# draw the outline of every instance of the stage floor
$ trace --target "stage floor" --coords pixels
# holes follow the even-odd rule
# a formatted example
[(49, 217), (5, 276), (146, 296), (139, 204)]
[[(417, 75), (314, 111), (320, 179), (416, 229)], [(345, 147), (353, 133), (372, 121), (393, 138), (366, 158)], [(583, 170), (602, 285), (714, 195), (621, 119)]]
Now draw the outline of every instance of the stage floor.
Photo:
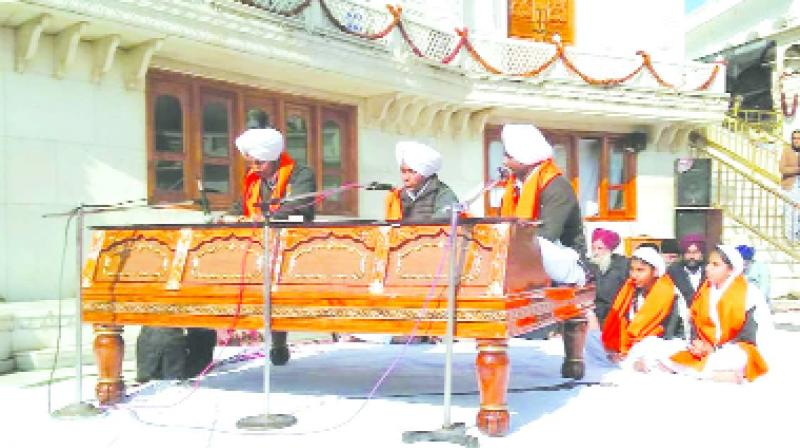
[[(0, 375), (0, 422), (0, 447), (25, 447), (78, 445), (84, 448), (162, 446), (238, 448), (271, 446), (290, 447), (346, 446), (351, 447), (400, 447), (403, 431), (437, 429), (442, 423), (443, 345), (381, 345), (355, 342), (321, 343), (295, 339), (292, 361), (286, 366), (273, 368), (271, 411), (295, 415), (298, 425), (271, 433), (252, 434), (235, 429), (237, 419), (264, 412), (261, 359), (225, 364), (196, 385), (158, 382), (128, 388), (131, 398), (103, 416), (78, 420), (56, 420), (47, 415), (47, 371), (38, 371)], [(675, 448), (684, 436), (691, 446), (783, 446), (797, 436), (796, 419), (790, 408), (800, 401), (800, 357), (796, 355), (800, 340), (800, 311), (775, 314), (774, 358), (769, 375), (743, 386), (702, 382), (672, 375), (645, 375), (613, 369), (587, 352), (587, 376), (577, 384), (569, 384), (558, 375), (564, 351), (559, 338), (541, 341), (512, 340), (509, 352), (512, 366), (509, 400), (512, 430), (504, 439), (481, 436), (473, 422), (479, 404), (474, 366), (475, 346), (472, 340), (462, 340), (455, 346), (452, 421), (467, 423), (469, 434), (479, 437), (481, 447), (577, 446), (640, 445)], [(52, 407), (59, 408), (74, 400), (73, 369), (57, 369), (52, 390)], [(84, 396), (92, 399), (96, 369), (85, 367)], [(253, 353), (256, 348), (228, 347), (217, 351), (223, 360), (242, 353)], [(366, 400), (378, 380), (397, 359), (396, 366), (372, 398)], [(125, 378), (130, 382), (135, 374), (132, 364), (125, 363)], [(441, 443), (417, 443), (414, 447), (444, 447)]]

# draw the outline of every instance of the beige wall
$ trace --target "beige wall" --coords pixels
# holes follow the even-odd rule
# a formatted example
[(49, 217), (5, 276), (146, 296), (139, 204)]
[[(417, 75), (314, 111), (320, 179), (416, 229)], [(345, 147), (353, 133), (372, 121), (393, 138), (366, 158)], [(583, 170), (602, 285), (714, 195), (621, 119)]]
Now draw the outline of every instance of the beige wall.
[[(14, 31), (8, 28), (0, 28), (0, 297), (15, 301), (58, 297), (58, 277), (63, 246), (65, 218), (43, 219), (42, 214), (67, 210), (81, 203), (109, 203), (146, 197), (145, 105), (144, 92), (126, 89), (123, 84), (121, 65), (116, 61), (111, 70), (99, 84), (91, 81), (92, 52), (89, 43), (81, 42), (74, 64), (64, 79), (53, 77), (53, 36), (42, 36), (38, 52), (22, 74), (14, 70)], [(142, 222), (171, 219), (169, 215), (136, 211), (88, 217), (87, 224)], [(74, 251), (75, 232), (71, 230), (68, 235), (63, 294), (73, 297), (76, 292), (75, 277), (76, 267)]]

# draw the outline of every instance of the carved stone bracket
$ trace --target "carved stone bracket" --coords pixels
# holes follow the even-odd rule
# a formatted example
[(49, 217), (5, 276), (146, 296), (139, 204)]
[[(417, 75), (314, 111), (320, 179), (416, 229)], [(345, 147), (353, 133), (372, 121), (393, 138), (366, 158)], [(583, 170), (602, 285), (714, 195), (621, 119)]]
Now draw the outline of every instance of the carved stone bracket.
[(364, 104), (364, 120), (388, 132), (395, 132), (401, 134), (431, 134), (457, 137), (462, 136), (479, 136), (494, 109), (488, 108), (477, 110), (461, 105), (431, 100), (427, 98), (409, 95), (402, 93), (394, 93), (369, 97)]
[(159, 50), (163, 43), (163, 39), (151, 39), (140, 44), (128, 50), (128, 55), (125, 61), (125, 83), (127, 88), (131, 90), (138, 90), (144, 88), (145, 76), (152, 57), (155, 52)]
[(469, 121), (469, 129), (471, 137), (476, 137), (481, 135), (484, 129), (489, 117), (493, 111), (493, 109), (489, 108), (474, 113), (470, 116)]
[(396, 94), (388, 94), (368, 98), (365, 105), (366, 113), (366, 117), (369, 122), (379, 123), (384, 120), (388, 111), (390, 105), (397, 99), (398, 95)]
[(51, 19), (51, 15), (47, 14), (42, 14), (26, 22), (19, 27), (16, 32), (16, 48), (15, 67), (16, 71), (22, 73), (25, 69), (28, 63), (32, 60), (36, 53), (43, 30), (49, 23)]
[(94, 82), (100, 82), (106, 73), (110, 72), (121, 38), (119, 35), (110, 35), (94, 41), (94, 55), (92, 73), (92, 78)]
[(78, 22), (64, 29), (56, 35), (54, 48), (55, 56), (54, 76), (57, 78), (63, 78), (67, 71), (74, 61), (80, 41), (81, 36), (88, 25), (86, 22)]

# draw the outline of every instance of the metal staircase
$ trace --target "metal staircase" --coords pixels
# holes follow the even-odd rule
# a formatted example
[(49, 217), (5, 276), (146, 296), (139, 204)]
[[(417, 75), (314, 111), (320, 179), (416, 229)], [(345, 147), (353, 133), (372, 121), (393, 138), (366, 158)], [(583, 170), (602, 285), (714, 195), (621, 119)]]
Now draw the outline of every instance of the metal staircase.
[(692, 135), (692, 145), (696, 156), (712, 158), (712, 196), (714, 205), (724, 210), (723, 241), (732, 244), (748, 244), (756, 247), (757, 259), (769, 264), (773, 284), (770, 294), (773, 298), (791, 296), (800, 296), (800, 235), (791, 236), (791, 231), (798, 232), (798, 228), (790, 229), (789, 222), (797, 223), (800, 216), (800, 203), (791, 199), (780, 187), (779, 161), (784, 141), (776, 132), (774, 122), (762, 123), (741, 119), (741, 111), (735, 115), (726, 116), (722, 124), (710, 126)]

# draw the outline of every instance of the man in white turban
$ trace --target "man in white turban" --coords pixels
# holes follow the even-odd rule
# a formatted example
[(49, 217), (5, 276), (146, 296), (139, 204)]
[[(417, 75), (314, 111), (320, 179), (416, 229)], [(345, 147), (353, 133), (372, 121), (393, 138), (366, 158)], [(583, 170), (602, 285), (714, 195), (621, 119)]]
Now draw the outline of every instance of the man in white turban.
[(528, 124), (508, 124), (503, 127), (501, 137), (505, 150), (504, 164), (512, 173), (506, 184), (500, 211), (500, 216), (542, 221), (537, 233), (540, 239), (545, 271), (556, 282), (566, 284), (585, 284), (585, 273), (581, 265), (585, 261), (586, 245), (582, 220), (577, 198), (572, 186), (553, 161), (553, 148), (536, 127)]
[[(234, 213), (257, 219), (264, 217), (262, 208), (269, 207), (270, 214), (273, 218), (284, 219), (290, 216), (302, 216), (304, 222), (312, 221), (315, 216), (315, 198), (311, 196), (291, 201), (292, 196), (306, 195), (316, 191), (316, 182), (313, 170), (296, 162), (285, 149), (285, 142), (281, 132), (267, 127), (266, 129), (248, 129), (235, 140), (236, 146), (250, 166), (244, 180), (241, 206), (234, 205)], [(287, 344), (287, 332), (273, 332), (270, 358), (274, 365), (282, 365), (289, 361), (290, 354)]]
[(314, 197), (309, 197), (300, 200), (280, 202), (288, 199), (292, 196), (304, 195), (316, 191), (316, 183), (313, 171), (308, 167), (298, 164), (285, 149), (284, 139), (280, 132), (274, 129), (248, 129), (235, 140), (236, 146), (250, 166), (244, 180), (241, 207), (235, 206), (235, 213), (250, 217), (260, 218), (264, 215), (262, 208), (268, 202), (271, 215), (278, 218), (285, 218), (291, 215), (302, 216), (304, 221), (314, 220)]
[(392, 190), (387, 194), (385, 212), (385, 219), (390, 220), (399, 220), (415, 222), (437, 219), (446, 219), (449, 215), (449, 207), (458, 202), (458, 198), (450, 188), (438, 178), (438, 172), (442, 166), (442, 156), (432, 148), (419, 142), (409, 141), (402, 141), (397, 143), (395, 150), (396, 159), (400, 169), (403, 187)]

